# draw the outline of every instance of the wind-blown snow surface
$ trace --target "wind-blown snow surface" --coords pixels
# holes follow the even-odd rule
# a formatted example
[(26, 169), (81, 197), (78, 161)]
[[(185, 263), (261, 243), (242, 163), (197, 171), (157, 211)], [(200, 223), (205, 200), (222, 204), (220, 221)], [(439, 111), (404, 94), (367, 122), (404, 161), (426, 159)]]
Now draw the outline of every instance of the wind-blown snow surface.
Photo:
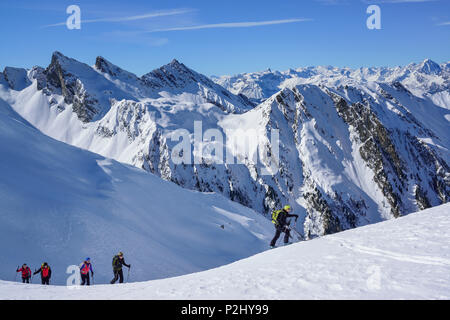
[(144, 171), (65, 144), (44, 135), (21, 117), (4, 101), (0, 99), (0, 256), (1, 265), (0, 280), (14, 280), (16, 266), (26, 263), (34, 269), (46, 260), (53, 269), (52, 284), (66, 284), (66, 268), (70, 265), (79, 265), (87, 255), (92, 258), (96, 283), (107, 283), (112, 277), (111, 258), (120, 250), (124, 252), (126, 261), (132, 265), (132, 281), (141, 281), (179, 275), (212, 268), (244, 258), (266, 249), (273, 232), (272, 223), (259, 214), (217, 194), (205, 194), (184, 189)]
[(206, 271), (168, 279), (118, 285), (101, 285), (76, 289), (57, 286), (44, 287), (39, 285), (31, 285), (0, 281), (0, 299), (450, 299), (450, 203), (439, 206), (396, 219), (371, 225), (268, 251), (228, 265)]

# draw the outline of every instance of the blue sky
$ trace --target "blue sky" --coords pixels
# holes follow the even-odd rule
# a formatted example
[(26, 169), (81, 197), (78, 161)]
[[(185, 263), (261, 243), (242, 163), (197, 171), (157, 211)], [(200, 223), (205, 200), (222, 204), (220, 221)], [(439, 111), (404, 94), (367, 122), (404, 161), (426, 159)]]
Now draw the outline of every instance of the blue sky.
[[(6, 66), (31, 67), (37, 64), (44, 67), (49, 64), (52, 52), (57, 50), (68, 56), (92, 65), (99, 54), (121, 67), (140, 75), (169, 62), (175, 58), (197, 71), (209, 75), (218, 75), (257, 71), (266, 69), (283, 70), (305, 66), (326, 65), (356, 68), (362, 66), (388, 66), (403, 65), (429, 58), (439, 63), (450, 60), (450, 0), (444, 0), (279, 0), (175, 1), (169, 0), (105, 1), (25, 0), (21, 1), (1, 0), (0, 5), (0, 25), (2, 32), (0, 56), (0, 69)], [(64, 25), (67, 18), (66, 8), (73, 3), (81, 8), (81, 30), (70, 30)], [(367, 15), (366, 10), (370, 4), (377, 4), (381, 9), (381, 30), (369, 30), (366, 26)]]

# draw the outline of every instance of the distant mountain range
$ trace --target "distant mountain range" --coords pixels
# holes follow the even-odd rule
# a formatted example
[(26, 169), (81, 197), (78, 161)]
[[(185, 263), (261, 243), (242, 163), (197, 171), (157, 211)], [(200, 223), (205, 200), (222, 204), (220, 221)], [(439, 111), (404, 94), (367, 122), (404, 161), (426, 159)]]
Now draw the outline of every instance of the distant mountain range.
[(286, 87), (290, 87), (301, 84), (320, 84), (335, 87), (342, 85), (365, 84), (372, 82), (379, 82), (388, 83), (401, 82), (405, 87), (416, 95), (431, 94), (442, 92), (449, 92), (450, 84), (450, 62), (444, 63), (440, 65), (429, 59), (427, 59), (418, 64), (412, 63), (404, 67), (393, 67), (395, 68), (381, 67), (352, 69), (348, 68), (338, 68), (330, 66), (308, 67), (288, 70), (283, 72), (273, 71), (269, 69), (261, 72), (246, 73), (230, 76), (212, 77), (213, 80), (235, 94), (242, 94), (259, 103)]

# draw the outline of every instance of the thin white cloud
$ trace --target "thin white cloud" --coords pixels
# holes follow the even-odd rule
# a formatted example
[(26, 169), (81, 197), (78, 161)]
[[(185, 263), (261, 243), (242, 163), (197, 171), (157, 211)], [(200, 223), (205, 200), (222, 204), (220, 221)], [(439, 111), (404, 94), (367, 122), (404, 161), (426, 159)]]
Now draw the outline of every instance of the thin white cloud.
[(448, 22), (445, 22), (437, 24), (439, 26), (441, 26), (450, 25), (450, 21), (446, 21)]
[[(394, 3), (392, 4), (401, 3), (420, 3), (427, 2), (438, 1), (436, 0), (378, 0), (377, 3)], [(366, 0), (363, 2), (370, 3), (368, 2), (373, 3), (373, 1), (371, 0)]]
[[(133, 21), (153, 18), (166, 16), (177, 15), (188, 13), (195, 11), (192, 9), (172, 9), (174, 10), (169, 10), (153, 12), (145, 14), (132, 16), (123, 17), (109, 18), (91, 19), (85, 20), (81, 20), (81, 24), (87, 23), (110, 22), (120, 22)], [(60, 23), (52, 24), (44, 26), (44, 28), (49, 27), (62, 26), (66, 25), (66, 22), (62, 22)]]
[(316, 0), (316, 2), (319, 2), (326, 5), (335, 5), (348, 4), (348, 1), (346, 0)]
[[(371, 0), (360, 0), (361, 2), (371, 4), (379, 4), (383, 3), (390, 4), (411, 3), (419, 3), (437, 1), (439, 0), (375, 0), (377, 1)], [(319, 2), (326, 5), (346, 5), (350, 4), (349, 0), (316, 0), (314, 1)]]
[(236, 22), (228, 23), (208, 24), (192, 26), (178, 27), (159, 29), (151, 30), (147, 32), (160, 32), (173, 31), (196, 30), (202, 29), (225, 28), (241, 28), (256, 27), (261, 26), (282, 24), (291, 23), (296, 23), (301, 22), (312, 21), (312, 19), (287, 19), (283, 20), (277, 20), (254, 22)]

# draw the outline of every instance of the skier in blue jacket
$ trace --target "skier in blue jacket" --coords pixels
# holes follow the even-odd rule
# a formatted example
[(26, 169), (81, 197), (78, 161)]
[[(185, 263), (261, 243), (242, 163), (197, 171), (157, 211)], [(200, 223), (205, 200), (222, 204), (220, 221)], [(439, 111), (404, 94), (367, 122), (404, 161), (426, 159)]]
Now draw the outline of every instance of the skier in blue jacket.
[(90, 281), (89, 272), (91, 272), (91, 274), (92, 278), (94, 274), (91, 262), (89, 257), (85, 259), (85, 261), (80, 265), (81, 281), (82, 279), (81, 285), (85, 285), (85, 284), (89, 286), (90, 285)]

